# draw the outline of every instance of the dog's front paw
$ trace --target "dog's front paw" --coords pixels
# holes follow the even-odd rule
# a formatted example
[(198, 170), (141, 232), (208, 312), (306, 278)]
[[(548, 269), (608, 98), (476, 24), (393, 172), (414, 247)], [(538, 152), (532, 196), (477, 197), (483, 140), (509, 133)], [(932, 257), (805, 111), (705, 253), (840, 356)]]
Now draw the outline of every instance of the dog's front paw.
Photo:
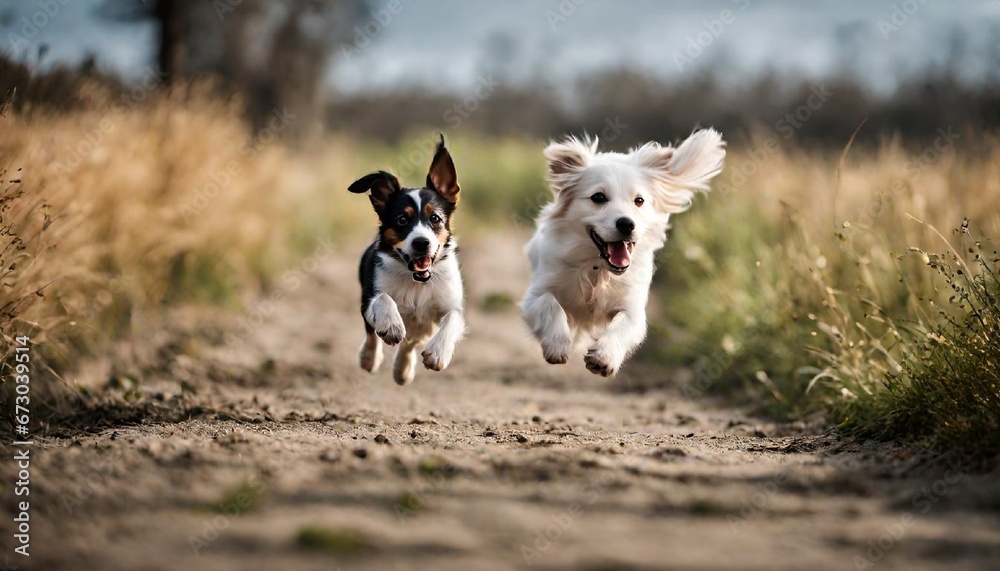
[(543, 356), (548, 363), (553, 364), (564, 364), (568, 362), (569, 354), (572, 345), (568, 339), (564, 339), (549, 343), (542, 343)]
[(376, 333), (387, 345), (394, 346), (399, 344), (405, 338), (406, 332), (405, 326), (401, 318), (397, 316), (393, 318), (388, 319), (376, 326)]
[(584, 359), (587, 369), (593, 373), (605, 377), (609, 377), (615, 375), (620, 367), (621, 363), (614, 362), (602, 351), (598, 347), (593, 347), (587, 353)]
[(433, 371), (441, 371), (447, 368), (450, 363), (452, 355), (452, 351), (443, 351), (429, 348), (421, 353), (423, 359), (423, 363), (426, 368)]
[(569, 353), (574, 344), (570, 341), (568, 336), (562, 335), (554, 335), (548, 340), (542, 340), (542, 355), (547, 363), (554, 365), (565, 365), (569, 360)]

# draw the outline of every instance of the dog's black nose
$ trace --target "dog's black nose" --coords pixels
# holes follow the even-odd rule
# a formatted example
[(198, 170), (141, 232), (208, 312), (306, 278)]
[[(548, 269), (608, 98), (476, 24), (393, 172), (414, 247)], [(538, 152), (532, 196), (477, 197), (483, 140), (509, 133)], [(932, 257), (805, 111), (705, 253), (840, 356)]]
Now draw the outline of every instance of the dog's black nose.
[(631, 219), (626, 217), (621, 217), (616, 222), (616, 227), (623, 236), (630, 237), (635, 228), (635, 223)]
[(412, 245), (413, 249), (418, 252), (423, 253), (427, 252), (430, 246), (430, 242), (428, 238), (422, 237), (418, 237), (412, 240)]

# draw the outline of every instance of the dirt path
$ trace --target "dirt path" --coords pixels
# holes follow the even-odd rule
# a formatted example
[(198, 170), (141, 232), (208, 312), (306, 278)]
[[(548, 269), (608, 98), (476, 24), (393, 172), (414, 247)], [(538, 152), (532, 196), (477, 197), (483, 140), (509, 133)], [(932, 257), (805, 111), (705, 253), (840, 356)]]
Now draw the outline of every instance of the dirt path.
[[(767, 424), (707, 402), (687, 400), (677, 389), (628, 390), (632, 381), (665, 378), (666, 372), (633, 364), (613, 383), (588, 374), (578, 354), (567, 367), (546, 366), (510, 307), (484, 312), (483, 297), (498, 292), (517, 298), (527, 278), (516, 240), (482, 236), (464, 243), (463, 256), (470, 294), (469, 333), (449, 371), (437, 375), (422, 370), (412, 387), (395, 387), (387, 367), (372, 377), (356, 368), (355, 353), (362, 337), (353, 256), (325, 260), (317, 271), (277, 299), (252, 305), (267, 317), (241, 339), (239, 326), (221, 318), (176, 314), (163, 327), (141, 326), (137, 343), (81, 374), (80, 384), (104, 384), (111, 366), (140, 370), (144, 414), (128, 419), (112, 406), (103, 418), (81, 418), (80, 430), (60, 429), (36, 445), (32, 476), (32, 558), (7, 557), (22, 569), (262, 570), (507, 569), (1000, 569), (1000, 489), (995, 478), (938, 468), (909, 471), (913, 461), (905, 452), (838, 442), (804, 427)], [(10, 544), (11, 520), (3, 518), (3, 546)], [(14, 476), (9, 461), (1, 468), (5, 486)]]

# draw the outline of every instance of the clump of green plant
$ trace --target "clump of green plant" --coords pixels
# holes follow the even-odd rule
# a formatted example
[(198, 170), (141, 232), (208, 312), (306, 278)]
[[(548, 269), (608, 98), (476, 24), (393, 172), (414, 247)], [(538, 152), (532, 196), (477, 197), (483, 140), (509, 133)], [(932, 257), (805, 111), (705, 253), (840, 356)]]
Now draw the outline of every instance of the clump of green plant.
[(490, 312), (501, 312), (515, 307), (516, 303), (515, 299), (509, 294), (505, 292), (491, 292), (483, 296), (479, 306), (485, 311)]
[[(941, 255), (914, 248), (909, 255), (917, 256), (946, 287), (947, 303), (942, 307), (933, 298), (924, 300), (932, 311), (927, 318), (909, 327), (892, 328), (898, 359), (893, 359), (878, 381), (841, 387), (845, 395), (832, 406), (835, 416), (846, 427), (874, 437), (911, 439), (936, 448), (961, 450), (988, 454), (1000, 452), (1000, 280), (998, 274), (1000, 255), (972, 237), (967, 219), (957, 232), (964, 236), (966, 252), (975, 258), (970, 262), (955, 249)], [(841, 359), (833, 359), (835, 368), (842, 363)]]
[(421, 458), (417, 466), (419, 474), (426, 478), (439, 478), (441, 477), (450, 478), (456, 475), (458, 471), (457, 467), (444, 457), (437, 455), (432, 455)]
[(789, 417), (817, 406), (805, 399), (805, 389), (818, 370), (819, 360), (804, 349), (808, 344), (823, 345), (827, 340), (817, 334), (817, 315), (824, 310), (825, 299), (815, 283), (816, 261), (821, 256), (805, 235), (799, 215), (787, 205), (778, 215), (767, 213), (752, 202), (730, 196), (730, 202), (699, 204), (699, 213), (684, 220), (683, 229), (673, 234), (661, 259), (655, 287), (665, 294), (660, 303), (665, 320), (653, 320), (650, 340), (642, 354), (661, 363), (688, 367), (694, 375), (683, 389), (688, 395), (721, 394), (775, 416)]
[(419, 494), (412, 491), (405, 491), (396, 498), (393, 504), (393, 509), (399, 513), (403, 513), (409, 515), (415, 515), (426, 507), (424, 499)]
[(295, 544), (303, 549), (338, 555), (347, 555), (370, 549), (372, 546), (371, 542), (356, 530), (348, 528), (331, 528), (315, 525), (301, 527), (295, 538)]
[(264, 493), (265, 487), (259, 479), (253, 477), (244, 480), (237, 485), (225, 490), (217, 501), (206, 507), (211, 510), (221, 513), (231, 513), (234, 511), (244, 512), (253, 509), (260, 501)]

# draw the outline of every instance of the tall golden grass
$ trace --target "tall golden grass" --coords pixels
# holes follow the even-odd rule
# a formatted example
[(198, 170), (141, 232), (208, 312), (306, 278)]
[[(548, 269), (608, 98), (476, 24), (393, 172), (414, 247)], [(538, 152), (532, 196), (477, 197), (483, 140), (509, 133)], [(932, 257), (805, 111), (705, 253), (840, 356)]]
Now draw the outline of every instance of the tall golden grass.
[[(328, 142), (321, 156), (292, 153), (281, 142), (281, 132), (251, 133), (242, 116), (239, 100), (220, 100), (208, 85), (185, 85), (151, 94), (145, 103), (123, 106), (99, 85), (81, 86), (86, 102), (82, 111), (65, 114), (8, 111), (0, 120), (0, 197), (2, 211), (0, 257), (3, 267), (0, 307), (4, 313), (0, 357), (7, 357), (14, 333), (27, 334), (44, 349), (47, 365), (62, 370), (110, 337), (126, 334), (138, 313), (155, 311), (173, 302), (202, 301), (238, 306), (241, 296), (265, 288), (277, 269), (290, 265), (317, 236), (330, 235), (339, 224), (348, 224), (352, 213), (334, 206), (332, 186), (343, 186), (350, 157), (337, 141)], [(45, 398), (41, 386), (35, 397)], [(276, 119), (274, 131), (284, 128)]]

